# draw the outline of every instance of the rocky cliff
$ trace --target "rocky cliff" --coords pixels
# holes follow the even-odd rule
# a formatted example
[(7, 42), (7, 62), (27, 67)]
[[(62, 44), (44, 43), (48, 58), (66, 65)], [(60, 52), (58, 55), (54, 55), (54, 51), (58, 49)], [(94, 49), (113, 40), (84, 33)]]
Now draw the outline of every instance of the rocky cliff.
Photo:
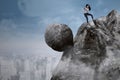
[(74, 39), (73, 38), (72, 30), (66, 25), (64, 24), (55, 24), (51, 25), (46, 29), (45, 38), (46, 43), (53, 49), (57, 51), (63, 51), (63, 54), (61, 59), (53, 73), (51, 80), (120, 80), (120, 16), (118, 12), (114, 10), (112, 10), (107, 16), (99, 18), (93, 21), (95, 22), (89, 22), (89, 24), (85, 23), (82, 24), (78, 30), (78, 31)]

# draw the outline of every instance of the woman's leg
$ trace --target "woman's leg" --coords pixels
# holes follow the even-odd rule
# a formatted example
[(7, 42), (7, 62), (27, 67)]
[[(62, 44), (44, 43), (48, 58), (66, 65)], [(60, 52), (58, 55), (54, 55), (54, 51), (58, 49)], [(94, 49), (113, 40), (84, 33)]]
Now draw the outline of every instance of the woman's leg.
[(88, 18), (87, 13), (84, 13), (85, 18), (86, 16), (87, 24), (88, 22)]
[(91, 17), (93, 21), (93, 15), (89, 13), (86, 14), (90, 16), (91, 16)]

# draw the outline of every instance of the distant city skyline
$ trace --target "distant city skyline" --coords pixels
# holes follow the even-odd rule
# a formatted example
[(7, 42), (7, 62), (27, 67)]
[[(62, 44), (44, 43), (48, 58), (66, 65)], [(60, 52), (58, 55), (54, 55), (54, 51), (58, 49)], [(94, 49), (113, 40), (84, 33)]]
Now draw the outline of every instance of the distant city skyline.
[(44, 57), (34, 56), (27, 58), (18, 55), (18, 57), (13, 55), (14, 56), (13, 58), (9, 58), (9, 59), (4, 56), (0, 56), (0, 80), (49, 80), (52, 74), (52, 72), (53, 68), (57, 65), (55, 64), (58, 63), (56, 59), (58, 58), (54, 57), (50, 57), (52, 58)]

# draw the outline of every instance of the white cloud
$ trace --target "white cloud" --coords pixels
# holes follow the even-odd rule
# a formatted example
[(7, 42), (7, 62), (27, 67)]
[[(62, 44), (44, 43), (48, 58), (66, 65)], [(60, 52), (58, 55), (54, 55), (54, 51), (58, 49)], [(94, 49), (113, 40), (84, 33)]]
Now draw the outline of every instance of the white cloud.
[(2, 21), (1, 19), (0, 25), (0, 29), (1, 29), (7, 32), (8, 31), (10, 31), (16, 29), (17, 25), (15, 24), (13, 20), (9, 19), (3, 19)]
[[(12, 19), (2, 19), (0, 22), (0, 38), (1, 36), (0, 41), (5, 41), (6, 39), (6, 41), (11, 39), (16, 36), (19, 32), (15, 31), (17, 30), (18, 26)], [(1, 45), (0, 44), (0, 46), (1, 46)]]

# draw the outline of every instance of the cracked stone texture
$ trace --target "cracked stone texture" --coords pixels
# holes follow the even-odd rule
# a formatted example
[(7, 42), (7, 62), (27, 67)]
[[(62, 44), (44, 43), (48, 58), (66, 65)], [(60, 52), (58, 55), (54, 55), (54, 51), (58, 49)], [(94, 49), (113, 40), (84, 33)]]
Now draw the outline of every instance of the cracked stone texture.
[(107, 15), (108, 16), (97, 18), (99, 19), (94, 20), (94, 24), (91, 20), (88, 25), (87, 23), (83, 23), (78, 30), (78, 31), (74, 39), (73, 38), (72, 32), (68, 26), (64, 24), (54, 24), (47, 28), (45, 35), (46, 42), (49, 46), (55, 50), (59, 51), (63, 51), (63, 54), (57, 66), (53, 72), (53, 74), (51, 80), (120, 80), (120, 15), (117, 11), (113, 10)]

